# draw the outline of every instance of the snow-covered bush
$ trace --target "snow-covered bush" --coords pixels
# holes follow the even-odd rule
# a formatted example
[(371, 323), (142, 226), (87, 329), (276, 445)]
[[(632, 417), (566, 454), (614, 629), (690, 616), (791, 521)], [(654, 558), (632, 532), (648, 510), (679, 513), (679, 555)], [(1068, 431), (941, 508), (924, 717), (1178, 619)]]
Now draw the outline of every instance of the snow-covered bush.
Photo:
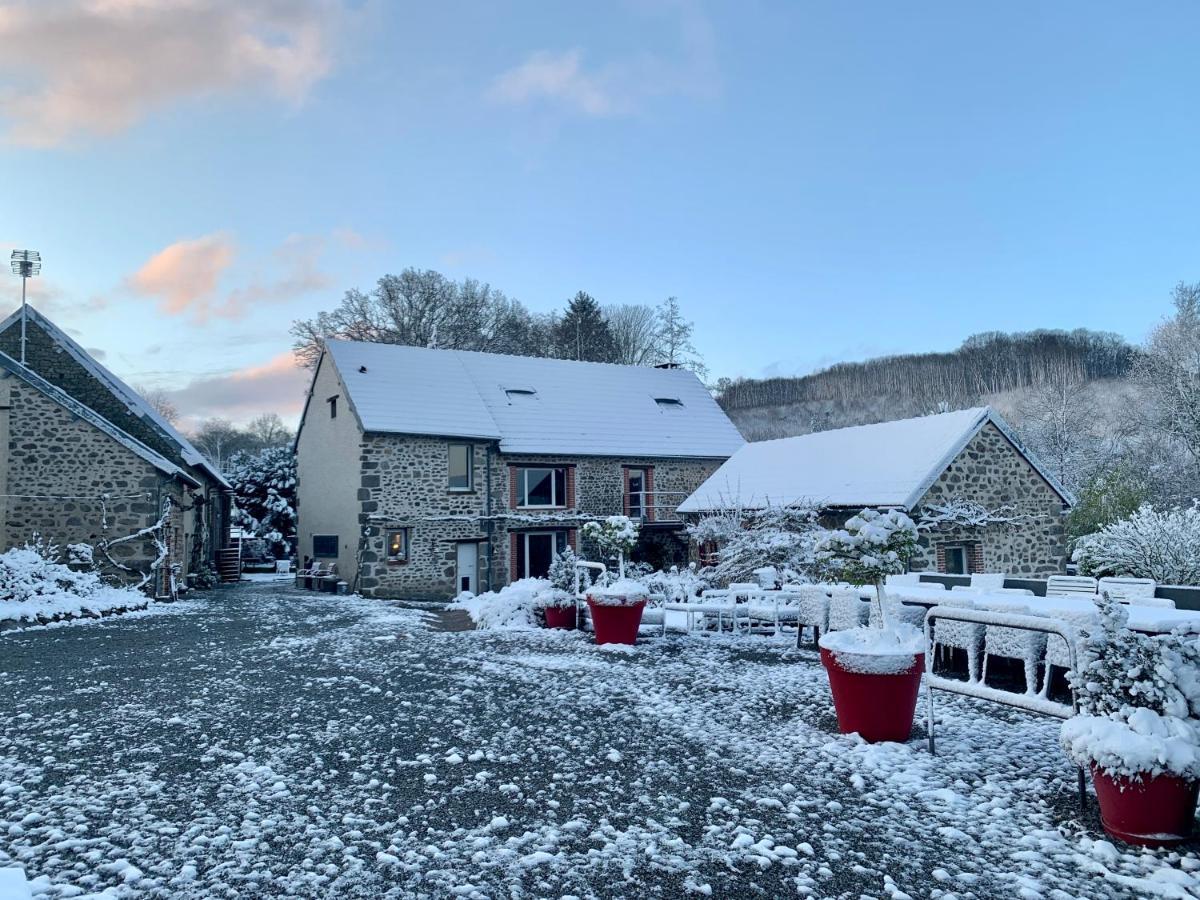
[(1149, 636), (1127, 629), (1128, 610), (1106, 594), (1096, 601), (1100, 609), (1099, 626), (1085, 636), (1078, 671), (1067, 675), (1080, 707), (1080, 714), (1064, 723), (1060, 739), (1069, 756), (1080, 766), (1096, 765), (1112, 777), (1137, 778), (1165, 773), (1184, 778), (1200, 778), (1200, 650), (1195, 639), (1176, 635)]
[(1105, 526), (1098, 532), (1082, 537), (1076, 543), (1072, 557), (1083, 573), (1099, 577), (1110, 575), (1150, 578), (1160, 583), (1190, 585), (1200, 584), (1200, 504), (1160, 511), (1146, 504), (1128, 517)]
[(641, 579), (649, 593), (663, 595), (667, 602), (687, 602), (700, 595), (702, 591), (713, 586), (705, 574), (709, 570), (699, 570), (694, 563), (682, 569), (673, 565), (669, 570), (655, 572)]
[(817, 562), (831, 580), (841, 580), (856, 585), (874, 585), (877, 620), (888, 631), (889, 621), (885, 608), (884, 580), (888, 575), (905, 573), (908, 561), (915, 549), (918, 536), (916, 525), (905, 513), (894, 510), (885, 512), (868, 508), (847, 520), (844, 528), (827, 532), (816, 545)]
[(235, 491), (235, 507), (232, 517), (233, 524), (268, 542), (276, 557), (288, 557), (293, 550), (296, 522), (296, 482), (295, 459), (290, 447), (269, 447), (256, 453), (238, 452), (230, 461), (227, 476)]
[(603, 520), (585, 523), (582, 530), (585, 536), (594, 541), (604, 556), (616, 556), (618, 563), (618, 571), (621, 578), (625, 578), (625, 559), (637, 544), (639, 529), (639, 525), (627, 516), (610, 516)]
[(568, 547), (556, 554), (549, 568), (547, 577), (556, 589), (574, 594), (578, 582), (579, 591), (586, 590), (591, 584), (591, 574), (588, 568), (577, 568), (576, 564), (582, 560), (569, 546)]
[(539, 627), (535, 612), (539, 607), (539, 597), (555, 590), (554, 586), (547, 579), (527, 578), (515, 582), (498, 590), (478, 595), (462, 594), (453, 601), (452, 607), (465, 610), (480, 629), (529, 629)]
[(110, 610), (145, 606), (150, 601), (144, 594), (131, 587), (118, 588), (105, 583), (94, 570), (75, 570), (60, 562), (57, 549), (52, 545), (39, 542), (8, 550), (0, 556), (0, 620), (30, 620), (60, 616), (78, 616), (85, 612), (98, 613)]
[(755, 570), (774, 567), (783, 581), (807, 580), (813, 573), (815, 561), (815, 546), (824, 532), (819, 523), (819, 508), (811, 503), (790, 506), (774, 506), (753, 510), (731, 509), (705, 516), (688, 528), (689, 538), (698, 544), (714, 544), (717, 548), (716, 563), (710, 567), (714, 581), (721, 584), (754, 580)]

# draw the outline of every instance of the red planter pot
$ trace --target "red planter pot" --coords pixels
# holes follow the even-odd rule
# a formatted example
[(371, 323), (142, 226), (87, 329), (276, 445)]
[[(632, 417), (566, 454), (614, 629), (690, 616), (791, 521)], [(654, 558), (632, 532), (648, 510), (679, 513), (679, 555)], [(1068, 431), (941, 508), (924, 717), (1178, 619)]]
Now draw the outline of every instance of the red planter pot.
[(577, 626), (577, 611), (575, 606), (568, 607), (544, 607), (545, 623), (547, 628), (574, 630)]
[(631, 645), (635, 644), (645, 604), (644, 600), (632, 605), (611, 605), (595, 603), (589, 596), (587, 601), (591, 615), (596, 644), (616, 643)]
[(885, 741), (906, 742), (910, 737), (924, 664), (924, 653), (915, 654), (914, 666), (904, 672), (893, 674), (870, 674), (847, 671), (838, 664), (835, 654), (821, 647), (820, 655), (828, 674), (840, 731), (844, 733), (856, 732), (865, 740), (872, 743)]
[(1102, 824), (1107, 833), (1129, 844), (1151, 847), (1171, 846), (1190, 840), (1194, 827), (1199, 783), (1164, 774), (1138, 781), (1118, 776), (1114, 778), (1093, 765), (1092, 776), (1100, 807)]

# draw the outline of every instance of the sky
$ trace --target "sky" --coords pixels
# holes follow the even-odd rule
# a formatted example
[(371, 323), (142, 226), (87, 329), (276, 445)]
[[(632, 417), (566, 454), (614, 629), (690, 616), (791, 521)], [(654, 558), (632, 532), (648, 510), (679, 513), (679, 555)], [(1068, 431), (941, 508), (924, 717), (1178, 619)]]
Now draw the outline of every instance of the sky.
[[(650, 303), (678, 296), (714, 377), (800, 374), (846, 359), (952, 348), (977, 331), (1089, 327), (1140, 341), (1167, 312), (1173, 284), (1200, 279), (1200, 115), (1200, 3), (694, 2), (687, 0), (619, 0), (601, 4), (279, 0), (0, 0), (0, 249), (39, 249), (45, 274), (30, 284), (32, 301), (130, 383), (170, 391), (189, 426), (211, 415), (243, 420), (266, 410), (297, 416), (307, 380), (291, 359), (290, 323), (336, 305), (343, 293), (410, 266), (485, 281), (536, 310), (558, 309), (579, 289), (606, 303)], [(0, 313), (19, 304), (19, 279), (0, 282)]]

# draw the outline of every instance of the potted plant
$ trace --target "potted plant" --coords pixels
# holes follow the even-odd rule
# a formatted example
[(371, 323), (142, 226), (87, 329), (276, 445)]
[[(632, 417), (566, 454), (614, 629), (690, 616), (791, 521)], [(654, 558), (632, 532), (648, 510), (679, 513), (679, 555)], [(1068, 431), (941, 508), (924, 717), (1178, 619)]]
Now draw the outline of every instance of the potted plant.
[(600, 522), (590, 522), (584, 525), (583, 533), (595, 542), (603, 555), (616, 555), (618, 562), (618, 580), (604, 587), (594, 587), (588, 591), (587, 600), (597, 644), (612, 643), (635, 644), (648, 593), (641, 583), (625, 577), (625, 556), (637, 545), (638, 525), (626, 516), (612, 516)]
[(924, 639), (921, 631), (888, 615), (884, 584), (886, 575), (904, 573), (917, 542), (917, 528), (904, 512), (866, 509), (847, 521), (844, 528), (828, 532), (816, 545), (816, 558), (831, 578), (859, 586), (874, 585), (872, 625), (822, 634), (819, 643), (821, 659), (827, 670), (841, 733), (857, 732), (867, 742), (906, 741), (910, 736), (924, 662)]
[(576, 563), (579, 557), (568, 547), (556, 555), (549, 568), (547, 577), (551, 585), (549, 589), (539, 592), (535, 597), (535, 606), (542, 611), (545, 627), (571, 630), (577, 628), (577, 599), (575, 590), (581, 576), (587, 578), (586, 570), (577, 570)]
[(1170, 846), (1190, 839), (1194, 826), (1200, 771), (1200, 648), (1194, 635), (1189, 640), (1180, 634), (1152, 636), (1129, 631), (1127, 610), (1105, 593), (1098, 601), (1100, 622), (1083, 640), (1078, 670), (1067, 675), (1081, 712), (1062, 725), (1061, 741), (1069, 757), (1078, 765), (1090, 769), (1105, 831), (1124, 842), (1144, 846)]

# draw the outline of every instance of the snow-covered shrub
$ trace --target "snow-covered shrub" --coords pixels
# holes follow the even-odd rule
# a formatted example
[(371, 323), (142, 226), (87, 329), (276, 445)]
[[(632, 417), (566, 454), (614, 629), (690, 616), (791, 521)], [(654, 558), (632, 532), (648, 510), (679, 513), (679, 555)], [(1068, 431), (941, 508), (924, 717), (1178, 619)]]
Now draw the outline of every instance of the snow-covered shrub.
[(577, 564), (582, 559), (568, 546), (555, 555), (549, 568), (547, 577), (556, 589), (574, 594), (577, 583), (579, 590), (586, 590), (591, 584), (591, 574), (588, 568), (577, 568)]
[(293, 548), (296, 523), (296, 482), (295, 459), (290, 447), (269, 447), (256, 453), (238, 452), (230, 461), (227, 477), (235, 490), (235, 507), (232, 517), (233, 524), (268, 542), (273, 553), (278, 557), (290, 556)]
[(451, 607), (465, 610), (480, 629), (529, 629), (539, 627), (535, 612), (539, 607), (539, 597), (556, 589), (547, 579), (527, 578), (512, 583), (499, 590), (478, 595), (463, 593), (452, 602)]
[(1078, 671), (1067, 675), (1079, 704), (1080, 714), (1064, 723), (1060, 739), (1069, 756), (1080, 766), (1096, 765), (1110, 776), (1137, 778), (1165, 773), (1184, 778), (1200, 778), (1200, 648), (1194, 639), (1176, 635), (1149, 636), (1127, 629), (1128, 611), (1105, 593), (1097, 602), (1100, 611), (1099, 626), (1085, 636)]
[(1078, 565), (1082, 573), (1099, 577), (1111, 575), (1150, 578), (1160, 583), (1188, 585), (1200, 585), (1200, 502), (1189, 506), (1160, 511), (1146, 504), (1128, 517), (1105, 526), (1098, 532), (1080, 538), (1076, 543), (1072, 558)]
[(649, 593), (663, 595), (667, 602), (687, 602), (693, 599), (712, 586), (705, 574), (708, 570), (699, 570), (694, 563), (682, 569), (673, 565), (669, 570), (655, 572), (640, 580), (644, 583)]
[(616, 556), (618, 563), (618, 571), (621, 578), (625, 577), (625, 560), (636, 544), (638, 539), (639, 525), (627, 516), (610, 516), (603, 520), (585, 523), (582, 530), (585, 536), (594, 541), (604, 556)]
[[(856, 585), (875, 585), (875, 617), (884, 630), (894, 634), (896, 643), (908, 647), (917, 645), (916, 629), (898, 624), (892, 627), (886, 611), (884, 581), (888, 575), (903, 573), (916, 546), (918, 534), (916, 526), (905, 513), (894, 510), (885, 512), (868, 508), (847, 520), (844, 528), (828, 531), (816, 545), (816, 560), (831, 580), (841, 580)], [(873, 640), (867, 635), (837, 637), (839, 631), (822, 636), (821, 646), (833, 650), (833, 644), (854, 640), (861, 643)], [(860, 653), (868, 652), (864, 645), (855, 649)]]
[(105, 583), (94, 570), (75, 570), (60, 562), (57, 547), (39, 541), (0, 554), (0, 620), (30, 620), (61, 615), (74, 616), (87, 612), (98, 613), (113, 609), (145, 606), (149, 601), (145, 595), (133, 588), (118, 588)]
[(811, 503), (789, 506), (773, 506), (753, 510), (731, 509), (705, 516), (688, 528), (689, 538), (699, 544), (715, 544), (717, 548), (716, 563), (710, 567), (714, 580), (721, 584), (754, 580), (755, 570), (771, 567), (775, 568), (781, 580), (791, 582), (809, 579), (814, 571), (816, 544), (824, 532), (819, 523), (819, 508)]

